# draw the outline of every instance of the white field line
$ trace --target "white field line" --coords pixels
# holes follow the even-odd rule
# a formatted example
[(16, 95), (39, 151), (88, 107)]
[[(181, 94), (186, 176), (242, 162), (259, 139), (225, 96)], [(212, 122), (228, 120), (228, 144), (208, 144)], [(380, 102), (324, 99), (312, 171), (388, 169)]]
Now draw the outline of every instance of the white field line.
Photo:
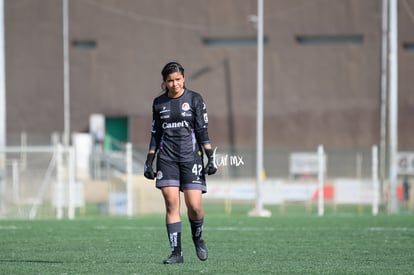
[[(309, 228), (293, 227), (252, 227), (234, 226), (222, 227), (206, 226), (205, 231), (242, 231), (247, 232), (262, 231), (305, 231)], [(136, 230), (143, 231), (164, 230), (166, 226), (109, 226), (100, 225), (93, 227), (96, 230)], [(414, 227), (369, 227), (367, 228), (359, 228), (359, 229), (371, 231), (375, 231), (382, 232), (380, 231), (397, 232), (410, 232), (414, 231)], [(29, 230), (33, 228), (29, 227), (25, 227), (13, 225), (0, 225), (0, 230), (10, 231), (17, 230)], [(332, 227), (319, 227), (314, 229), (323, 230), (330, 230)], [(343, 230), (347, 228), (342, 227)], [(357, 228), (353, 228), (354, 230)]]
[[(226, 231), (249, 232), (253, 232), (258, 231), (262, 232), (279, 231), (289, 231), (293, 232), (306, 231), (309, 229), (305, 227), (288, 227), (284, 226), (276, 227), (254, 227), (232, 226), (227, 226), (229, 227), (221, 226), (217, 227), (213, 226), (205, 226), (205, 231)], [(126, 230), (143, 231), (164, 230), (166, 226), (108, 226), (100, 225), (93, 228), (96, 230)], [(356, 228), (352, 227), (351, 229), (354, 230), (365, 231), (363, 230), (374, 231), (388, 231), (392, 232), (410, 231), (414, 231), (414, 227), (367, 227)], [(328, 231), (332, 229), (331, 227), (318, 227), (313, 230), (324, 231)], [(336, 230), (349, 230), (351, 227), (342, 227), (340, 228), (336, 228)], [(2, 229), (0, 226), (0, 230)]]
[(370, 231), (398, 231), (396, 232), (405, 231), (414, 231), (414, 227), (382, 227), (371, 227), (367, 229)]
[[(206, 226), (205, 230), (212, 231), (272, 231), (279, 230), (282, 228), (266, 227), (216, 227)], [(119, 227), (115, 226), (114, 227), (104, 226), (95, 226), (94, 229), (99, 230), (111, 230), (115, 229), (126, 230), (143, 230), (147, 231), (163, 229), (161, 230), (165, 230), (165, 226), (154, 227), (148, 226), (123, 226)]]
[(16, 230), (31, 229), (30, 227), (21, 227), (13, 225), (0, 225), (0, 230), (9, 230), (11, 231)]

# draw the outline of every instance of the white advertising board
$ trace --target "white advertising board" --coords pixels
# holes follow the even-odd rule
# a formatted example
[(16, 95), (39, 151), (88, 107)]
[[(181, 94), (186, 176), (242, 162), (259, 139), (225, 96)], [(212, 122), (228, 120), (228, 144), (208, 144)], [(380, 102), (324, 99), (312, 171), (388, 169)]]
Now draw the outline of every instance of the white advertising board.
[(410, 152), (406, 151), (407, 152), (399, 152), (397, 158), (398, 170), (398, 174), (403, 175), (414, 175), (414, 152)]
[[(315, 153), (311, 152), (297, 152), (295, 153), (290, 153), (289, 166), (290, 171), (289, 169), (291, 175), (317, 175), (319, 170), (319, 160), (318, 155), (315, 151)], [(326, 154), (325, 156), (325, 161), (326, 159)], [(325, 162), (325, 167), (326, 165), (326, 160)], [(325, 169), (326, 171), (326, 166)]]

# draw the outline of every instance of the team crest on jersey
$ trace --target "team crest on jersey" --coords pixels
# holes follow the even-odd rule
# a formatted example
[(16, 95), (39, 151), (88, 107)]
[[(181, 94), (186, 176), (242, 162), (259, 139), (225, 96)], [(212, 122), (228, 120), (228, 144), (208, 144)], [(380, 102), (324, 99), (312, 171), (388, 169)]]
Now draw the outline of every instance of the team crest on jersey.
[(183, 106), (181, 107), (183, 111), (187, 111), (190, 110), (190, 106), (189, 103), (185, 102), (181, 105)]
[(157, 179), (159, 180), (163, 178), (163, 174), (162, 171), (158, 171), (157, 174)]

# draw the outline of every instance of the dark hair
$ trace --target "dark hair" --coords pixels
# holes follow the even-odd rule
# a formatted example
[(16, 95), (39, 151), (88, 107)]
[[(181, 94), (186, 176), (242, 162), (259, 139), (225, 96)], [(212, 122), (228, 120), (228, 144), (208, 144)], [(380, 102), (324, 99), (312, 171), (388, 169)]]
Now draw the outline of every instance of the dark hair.
[(163, 79), (164, 82), (167, 79), (168, 75), (172, 73), (179, 72), (184, 76), (184, 69), (181, 64), (180, 64), (176, 62), (168, 62), (163, 68), (161, 72)]
[[(161, 85), (162, 91), (164, 92), (168, 92), (164, 82), (165, 82), (169, 74), (177, 72), (180, 72), (184, 77), (184, 69), (181, 64), (180, 64), (177, 62), (168, 62), (163, 68), (161, 72), (162, 77), (163, 81)], [(184, 87), (185, 89), (185, 84)]]

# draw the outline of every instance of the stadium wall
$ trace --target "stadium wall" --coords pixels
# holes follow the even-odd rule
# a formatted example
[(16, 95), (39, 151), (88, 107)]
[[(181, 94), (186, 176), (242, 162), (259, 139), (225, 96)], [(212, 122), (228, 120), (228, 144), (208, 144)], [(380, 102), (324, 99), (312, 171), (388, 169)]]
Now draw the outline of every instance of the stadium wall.
[[(160, 70), (167, 61), (176, 60), (182, 63), (186, 69), (187, 86), (202, 93), (207, 103), (211, 123), (210, 136), (217, 145), (253, 146), (255, 142), (256, 90), (256, 49), (253, 42), (256, 34), (254, 24), (247, 19), (256, 12), (256, 0), (216, 0), (202, 1), (180, 0), (142, 0), (138, 1), (116, 0), (69, 0), (70, 62), (70, 129), (75, 132), (89, 131), (89, 116), (94, 113), (101, 113), (108, 117), (127, 117), (129, 125), (129, 140), (135, 144), (147, 144), (149, 135), (151, 105), (153, 97), (159, 94), (161, 81)], [(266, 146), (299, 146), (314, 149), (318, 144), (344, 148), (366, 148), (379, 143), (380, 107), (381, 0), (356, 0), (278, 0), (264, 2), (264, 31), (266, 38), (264, 53), (264, 140)], [(33, 134), (63, 132), (63, 104), (62, 0), (5, 0), (7, 100), (7, 130), (8, 142), (22, 131)], [(414, 9), (414, 0), (405, 0), (399, 8), (399, 147), (411, 149), (414, 145), (412, 121), (414, 114), (414, 96), (413, 92), (414, 54), (410, 47), (414, 41), (412, 13)]]

